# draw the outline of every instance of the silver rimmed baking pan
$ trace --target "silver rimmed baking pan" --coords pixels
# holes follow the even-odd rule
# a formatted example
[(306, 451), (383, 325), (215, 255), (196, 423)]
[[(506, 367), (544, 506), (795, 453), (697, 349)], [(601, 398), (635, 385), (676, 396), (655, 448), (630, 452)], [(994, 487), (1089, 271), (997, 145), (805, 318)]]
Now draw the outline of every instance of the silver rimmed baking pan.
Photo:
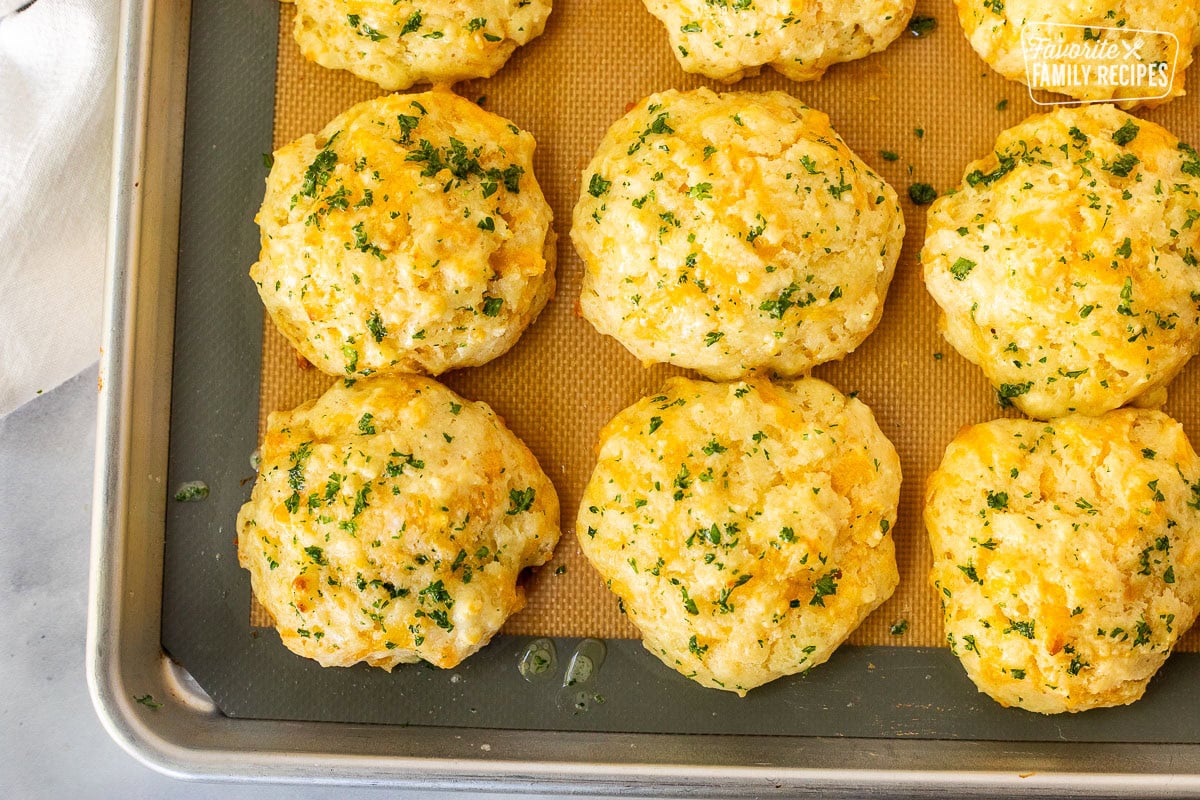
[[(557, 682), (562, 670), (530, 683), (515, 667), (528, 641), (504, 636), (459, 669), (322, 670), (282, 650), (274, 633), (249, 627), (249, 585), (236, 564), (232, 520), (245, 497), (256, 430), (262, 310), (244, 273), (258, 246), (251, 216), (261, 197), (263, 173), (249, 168), (270, 150), (278, 9), (274, 0), (214, 0), (193, 5), (163, 0), (125, 0), (122, 13), (116, 146), (95, 494), (87, 673), (96, 708), (109, 732), (133, 755), (163, 772), (186, 778), (667, 795), (705, 793), (726, 795), (965, 796), (1200, 796), (1200, 654), (1177, 654), (1137, 706), (1050, 719), (1000, 708), (976, 693), (950, 655), (936, 648), (848, 647), (811, 675), (778, 682), (743, 699), (704, 690), (661, 668), (635, 641), (608, 642), (605, 663), (582, 701)], [(173, 483), (200, 473), (212, 488), (204, 504), (169, 503)], [(553, 642), (562, 662), (579, 644), (578, 639)]]

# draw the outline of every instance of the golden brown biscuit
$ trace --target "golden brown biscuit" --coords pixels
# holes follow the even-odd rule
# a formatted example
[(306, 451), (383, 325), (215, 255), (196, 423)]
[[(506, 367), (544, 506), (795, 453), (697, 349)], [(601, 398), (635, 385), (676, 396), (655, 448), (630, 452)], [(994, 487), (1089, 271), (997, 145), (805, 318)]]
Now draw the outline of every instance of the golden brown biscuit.
[(665, 25), (673, 51), (684, 70), (727, 82), (758, 74), (764, 64), (795, 81), (818, 80), (832, 64), (854, 60), (884, 49), (902, 33), (914, 9), (915, 0), (874, 0), (853, 3), (819, 0), (643, 0), (648, 10)]
[(532, 172), (533, 137), (509, 122), (447, 91), (385, 96), (356, 105), (329, 123), (321, 133), (303, 137), (277, 151), (258, 220), (263, 250), (251, 273), (266, 307), (281, 333), (314, 365), (329, 374), (350, 376), (389, 372), (423, 372), (435, 375), (459, 367), (480, 365), (508, 351), (553, 294), (555, 254), (552, 213)]
[(904, 236), (904, 221), (894, 190), (847, 147), (823, 115), (782, 92), (717, 94), (703, 89), (650, 95), (611, 127), (586, 171), (571, 236), (585, 266), (581, 295), (582, 314), (601, 332), (614, 337), (644, 362), (667, 362), (697, 370), (714, 379), (733, 379), (757, 370), (793, 377), (854, 350), (877, 326)]
[(1004, 403), (1012, 403), (1031, 416), (1049, 418), (1076, 412), (1096, 415), (1134, 400), (1162, 402), (1163, 391), (1200, 345), (1200, 156), (1161, 127), (1104, 104), (1036, 115), (999, 135), (994, 154), (968, 165), (962, 188), (937, 200), (930, 209), (922, 260), (927, 288), (942, 309), (941, 326), (945, 337), (960, 353), (983, 369)]
[(964, 429), (949, 446), (939, 468), (929, 480), (924, 514), (934, 558), (931, 580), (942, 602), (948, 643), (980, 690), (1002, 704), (1050, 714), (1131, 703), (1141, 697), (1147, 684), (1193, 621), (1200, 606), (1200, 462), (1179, 424), (1157, 411), (1122, 409), (1097, 418), (1074, 416), (1050, 421), (998, 420)]
[[(1122, 99), (1162, 94), (1164, 89), (1149, 87), (1147, 80), (1127, 87), (1094, 80), (1057, 86), (1053, 90), (1078, 99), (1091, 101), (1116, 100), (1124, 109), (1140, 105), (1157, 105), (1184, 94), (1185, 71), (1191, 62), (1200, 31), (1200, 0), (1176, 0), (1170, 3), (1151, 0), (1094, 0), (1065, 3), (1058, 0), (955, 0), (961, 24), (972, 47), (994, 69), (1007, 78), (1028, 84), (1028, 59), (1022, 38), (1035, 34), (1057, 45), (1083, 45), (1117, 39), (1129, 43), (1138, 57), (1132, 60), (1119, 56), (1119, 61), (1149, 66), (1157, 62), (1166, 62), (1172, 75), (1165, 99), (1144, 101)], [(1151, 31), (1149, 35), (1138, 33), (1107, 34), (1103, 28), (1119, 28), (1131, 31)], [(1086, 59), (1061, 63), (1088, 64)], [(1046, 27), (1043, 23), (1052, 23), (1059, 27)], [(1125, 53), (1123, 44), (1118, 53)]]
[(516, 48), (541, 34), (551, 11), (552, 0), (295, 0), (297, 11), (292, 33), (305, 57), (327, 68), (345, 69), (392, 92), (419, 83), (448, 84), (473, 78), (490, 77), (505, 64)]
[(289, 412), (271, 414), (254, 492), (237, 517), (239, 563), (250, 572), (254, 594), (274, 619), (284, 646), (325, 666), (348, 666), (360, 661), (386, 669), (421, 659), (441, 667), (452, 667), (488, 643), (507, 618), (524, 606), (524, 592), (516, 581), (521, 570), (547, 562), (559, 537), (557, 495), (534, 457), (484, 402), (469, 402), (429, 378), (396, 375), (362, 379), (349, 386), (340, 381), (318, 399)]
[(778, 384), (760, 381), (723, 384), (674, 378), (658, 393), (622, 411), (600, 434), (598, 463), (585, 490), (577, 522), (577, 536), (585, 554), (621, 602), (631, 622), (641, 630), (646, 648), (668, 665), (701, 684), (741, 694), (766, 682), (822, 664), (870, 612), (892, 595), (898, 581), (893, 542), (888, 533), (895, 520), (901, 476), (898, 456), (864, 404), (813, 378)]

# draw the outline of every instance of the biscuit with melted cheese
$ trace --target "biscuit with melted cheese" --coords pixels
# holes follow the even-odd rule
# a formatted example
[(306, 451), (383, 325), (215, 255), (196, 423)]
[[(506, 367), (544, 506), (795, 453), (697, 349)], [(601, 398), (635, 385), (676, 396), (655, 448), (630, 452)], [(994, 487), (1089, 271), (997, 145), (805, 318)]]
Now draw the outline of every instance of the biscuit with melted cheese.
[(853, 3), (823, 0), (643, 0), (648, 10), (664, 24), (675, 56), (684, 70), (727, 82), (758, 74), (764, 64), (795, 81), (818, 80), (832, 64), (859, 59), (884, 49), (903, 32), (915, 6), (915, 0), (871, 0)]
[(717, 94), (703, 90), (652, 94), (611, 127), (584, 174), (571, 235), (585, 266), (580, 302), (583, 315), (602, 333), (611, 335), (645, 363), (669, 362), (723, 381), (757, 371), (793, 377), (852, 351), (877, 327), (906, 229), (895, 191), (845, 145), (824, 115), (782, 92)]
[(1160, 126), (1106, 105), (1091, 105), (1032, 117), (1000, 135), (993, 154), (967, 166), (960, 190), (941, 197), (930, 207), (922, 260), (926, 286), (942, 310), (941, 326), (946, 339), (964, 356), (981, 367), (1005, 404), (1013, 403), (1030, 417), (1049, 418), (1074, 413), (1099, 414), (1135, 400), (1147, 405), (1163, 401), (1166, 386), (1200, 347), (1200, 155)]
[(524, 606), (524, 591), (516, 582), (521, 570), (547, 562), (560, 535), (557, 493), (532, 454), (485, 403), (468, 401), (429, 378), (396, 375), (360, 379), (349, 387), (341, 380), (318, 399), (270, 416), (257, 481), (237, 520), (239, 563), (250, 572), (253, 594), (273, 617), (284, 646), (325, 666), (348, 666), (361, 661), (385, 669), (419, 660), (450, 668), (488, 643), (509, 616)]
[(420, 372), (436, 375), (453, 368), (480, 365), (506, 352), (543, 308), (554, 289), (555, 240), (550, 209), (533, 174), (534, 139), (507, 120), (447, 91), (385, 96), (356, 105), (329, 123), (318, 135), (306, 135), (277, 151), (257, 221), (261, 230), (262, 254), (250, 273), (277, 328), (310, 363), (330, 374), (352, 377), (384, 372)]
[(739, 693), (823, 663), (870, 612), (892, 595), (898, 580), (892, 537), (901, 480), (899, 457), (864, 404), (813, 378), (775, 384), (764, 380), (720, 384), (674, 377), (657, 393), (622, 411), (601, 431), (597, 464), (583, 495), (576, 532), (584, 553), (619, 599), (630, 621), (641, 630), (645, 647), (670, 667), (705, 686)]
[[(1142, 105), (1157, 105), (1184, 94), (1184, 78), (1200, 33), (1200, 0), (1178, 0), (1168, 3), (1151, 0), (1092, 0), (1067, 4), (1058, 0), (955, 0), (959, 19), (968, 41), (981, 58), (1004, 77), (1028, 84), (1028, 66), (1038, 58), (1033, 37), (1046, 40), (1047, 46), (1095, 46), (1111, 44), (1117, 47), (1115, 58), (1095, 60), (1081, 58), (1074, 61), (1042, 59), (1047, 63), (1097, 67), (1110, 66), (1155, 68), (1158, 63), (1167, 68), (1152, 86), (1148, 76), (1122, 85), (1092, 75), (1085, 81), (1073, 78), (1072, 83), (1043, 87), (1084, 101), (1117, 101), (1124, 109)], [(1022, 39), (1031, 47), (1029, 56)], [(1127, 29), (1120, 32), (1104, 29)]]
[(978, 688), (1002, 704), (1042, 713), (1072, 712), (1135, 702), (1200, 610), (1200, 462), (1179, 424), (1157, 411), (1122, 409), (1097, 418), (1074, 416), (1044, 422), (1004, 419), (966, 428), (955, 438), (928, 484), (924, 515), (934, 559), (930, 579), (943, 607), (947, 641)]
[(293, 35), (304, 57), (328, 68), (346, 70), (389, 91), (405, 89), (419, 83), (448, 84), (463, 80), (493, 76), (517, 49), (542, 33), (552, 6), (551, 0), (297, 0)]

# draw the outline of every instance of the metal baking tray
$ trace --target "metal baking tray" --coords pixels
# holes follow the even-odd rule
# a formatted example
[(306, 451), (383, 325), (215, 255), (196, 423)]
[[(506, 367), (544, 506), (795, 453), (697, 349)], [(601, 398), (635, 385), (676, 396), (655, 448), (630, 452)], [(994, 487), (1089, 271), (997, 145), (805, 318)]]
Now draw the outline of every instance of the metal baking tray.
[[(248, 625), (249, 584), (235, 562), (232, 521), (243, 499), (256, 432), (261, 309), (244, 274), (257, 249), (256, 231), (246, 222), (261, 198), (263, 173), (245, 168), (270, 150), (278, 5), (272, 0), (212, 0), (195, 6), (164, 0), (125, 0), (122, 5), (118, 102), (95, 490), (87, 660), (88, 685), (103, 725), (126, 750), (155, 769), (181, 778), (680, 796), (702, 789), (720, 795), (922, 796), (1200, 796), (1200, 698), (1193, 690), (1200, 654), (1175, 654), (1145, 700), (1131, 707), (1053, 719), (1001, 708), (976, 693), (951, 655), (940, 648), (845, 647), (821, 669), (756, 690), (746, 700), (702, 689), (660, 666), (634, 641), (612, 641), (583, 715), (559, 685), (528, 683), (514, 667), (528, 640), (503, 636), (454, 672), (413, 665), (389, 675), (370, 669), (322, 670), (282, 650), (273, 632), (257, 632)], [(203, 504), (168, 504), (172, 483), (200, 470), (214, 491)], [(580, 642), (561, 638), (553, 643), (564, 660)]]

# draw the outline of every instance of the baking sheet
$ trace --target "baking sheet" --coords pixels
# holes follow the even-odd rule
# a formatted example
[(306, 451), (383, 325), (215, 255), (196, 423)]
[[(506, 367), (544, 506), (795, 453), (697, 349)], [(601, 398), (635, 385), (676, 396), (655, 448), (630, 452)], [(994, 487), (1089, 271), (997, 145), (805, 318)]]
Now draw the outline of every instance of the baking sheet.
[[(595, 774), (597, 763), (622, 765), (620, 775), (662, 774), (661, 765), (704, 763), (718, 786), (736, 776), (729, 769), (860, 769), (843, 777), (853, 785), (908, 785), (896, 770), (934, 770), (911, 780), (935, 780), (947, 770), (1160, 773), (1194, 772), (1191, 751), (1200, 741), (1200, 696), (1194, 690), (1200, 654), (1177, 653), (1155, 678), (1145, 699), (1130, 707), (1051, 717), (1001, 707), (976, 691), (946, 647), (844, 646), (819, 670), (778, 680), (741, 698), (701, 687), (661, 664), (634, 639), (611, 639), (581, 712), (565, 689), (565, 666), (580, 640), (555, 636), (558, 664), (536, 681), (525, 680), (517, 667), (531, 637), (504, 634), (453, 671), (406, 664), (389, 674), (366, 666), (327, 670), (282, 648), (276, 631), (249, 625), (250, 581), (237, 564), (234, 519), (255, 478), (249, 459), (257, 444), (263, 327), (262, 305), (245, 272), (259, 250), (253, 217), (263, 191), (262, 153), (271, 151), (279, 6), (275, 0), (210, 0), (191, 8), (182, 178), (148, 172), (146, 208), (179, 206), (178, 253), (144, 233), (135, 241), (146, 263), (128, 289), (140, 308), (173, 312), (173, 332), (148, 357), (169, 360), (170, 380), (143, 378), (130, 410), (130, 448), (147, 457), (167, 457), (167, 476), (136, 461), (120, 490), (144, 524), (115, 529), (105, 557), (128, 558), (130, 575), (101, 586), (105, 602), (124, 616), (119, 629), (100, 628), (97, 661), (128, 682), (131, 662), (137, 675), (163, 672), (158, 643), (172, 662), (169, 673), (187, 676), (185, 698), (155, 713), (137, 704), (130, 715), (158, 721), (151, 750), (167, 742), (174, 763), (206, 764), (205, 773), (296, 775), (288, 765), (312, 765), (308, 776), (382, 775), (406, 767), (431, 775), (466, 753), (463, 770), (507, 769), (529, 774), (567, 756), (571, 775)], [(576, 403), (620, 406), (657, 382), (661, 373), (644, 374), (641, 385), (621, 385), (615, 376), (552, 361), (594, 359), (592, 352), (574, 351), (546, 363), (550, 382), (568, 375), (583, 382)], [(547, 464), (568, 446), (527, 427), (520, 430)], [(203, 503), (171, 502), (174, 486), (200, 478), (212, 491)], [(130, 649), (125, 633), (161, 620), (161, 637)], [(392, 757), (442, 758), (416, 768), (362, 757), (384, 749)], [(486, 398), (512, 418), (512, 407), (542, 398), (519, 394)], [(953, 373), (920, 395), (942, 403), (955, 389)], [(124, 359), (147, 358), (141, 346), (130, 350), (118, 330), (109, 346)], [(559, 2), (577, 24), (592, 24), (585, 4)], [(539, 166), (565, 156), (543, 137)], [(191, 698), (202, 690), (221, 712), (198, 711)], [(594, 111), (597, 137), (620, 108)], [(880, 379), (878, 392), (907, 390), (898, 380)], [(540, 322), (509, 360), (542, 335)], [(907, 433), (892, 422), (889, 432), (904, 449)], [(162, 557), (161, 607), (156, 593), (160, 541)], [(979, 398), (980, 415), (993, 413), (986, 395)], [(563, 90), (553, 75), (543, 92)], [(934, 109), (955, 99), (930, 96)], [(157, 431), (169, 419), (169, 443)], [(304, 757), (281, 761), (280, 749)], [(388, 724), (383, 732), (360, 723)], [(165, 521), (155, 517), (165, 499)], [(166, 277), (176, 280), (173, 301)], [(589, 447), (594, 431), (579, 436)]]
[[(1115, 772), (1137, 776), (1142, 795), (1191, 785), (1175, 778), (1193, 771), (1200, 738), (1200, 696), (1194, 689), (1200, 654), (1178, 654), (1159, 672), (1144, 700), (1132, 706), (1051, 718), (1003, 708), (977, 692), (947, 648), (847, 645), (813, 672), (775, 681), (742, 698), (704, 688), (662, 665), (634, 639), (611, 639), (582, 712), (564, 689), (566, 662), (581, 640), (555, 637), (559, 661), (538, 680), (528, 682), (516, 667), (531, 638), (505, 635), (452, 671), (412, 663), (388, 673), (365, 666), (327, 670), (284, 649), (275, 631), (248, 625), (251, 585), (237, 563), (233, 519), (250, 492), (257, 433), (263, 326), (262, 305), (245, 271), (259, 250), (252, 218), (264, 190), (260, 156), (271, 149), (278, 15), (276, 0), (210, 0), (192, 7), (186, 67), (164, 60), (163, 70), (187, 80), (181, 180), (173, 168), (133, 172), (137, 148), (124, 161), (131, 186), (142, 180), (151, 227), (133, 237), (140, 270), (112, 288), (153, 323), (115, 324), (107, 348), (117, 366), (106, 382), (108, 392), (124, 392), (114, 377), (138, 360), (130, 406), (108, 396), (109, 446), (103, 514), (130, 513), (133, 521), (100, 528), (102, 560), (117, 571), (97, 581), (97, 636), (89, 644), (102, 714), (126, 731), (126, 745), (176, 774), (343, 778), (373, 783), (402, 775), (425, 786), (439, 775), (543, 776), (558, 763), (565, 788), (593, 787), (601, 774), (629, 789), (631, 781), (654, 782), (656, 795), (696, 783), (752, 793), (756, 787), (947, 787), (1016, 786), (1091, 796)], [(162, 103), (183, 102), (179, 91), (151, 95), (151, 112), (131, 113), (129, 132), (149, 125), (147, 163), (158, 163), (162, 137), (180, 137), (174, 127), (161, 130)], [(186, 19), (157, 6), (155, 58), (167, 59)], [(205, 480), (212, 491), (204, 503), (174, 503), (168, 498), (180, 481)], [(159, 711), (131, 702), (150, 682), (169, 696)], [(178, 254), (172, 223), (159, 221), (179, 209)], [(153, 464), (168, 459), (167, 477)], [(1063, 782), (1062, 771), (1086, 774)]]
[[(519, 51), (497, 77), (459, 84), (456, 91), (532, 132), (537, 140), (536, 175), (553, 209), (559, 234), (558, 294), (512, 352), (487, 366), (450, 373), (442, 379), (462, 395), (490, 403), (534, 452), (560, 492), (564, 535), (553, 560), (536, 573), (528, 587), (528, 605), (503, 628), (509, 634), (637, 639), (637, 633), (583, 557), (574, 539), (574, 515), (592, 467), (597, 432), (613, 415), (681, 370), (663, 366), (646, 369), (611, 338), (601, 336), (574, 312), (583, 268), (567, 235), (582, 172), (604, 132), (634, 102), (653, 91), (723, 86), (682, 72), (671, 52), (664, 29), (639, 0), (557, 0), (544, 35)], [(919, 2), (916, 14), (936, 18), (936, 30), (918, 39), (906, 32), (882, 54), (832, 68), (820, 82), (793, 83), (771, 71), (724, 89), (746, 91), (784, 90), (826, 113), (848, 144), (894, 186), (902, 198), (908, 231), (882, 322), (870, 339), (843, 362), (820, 367), (813, 373), (866, 402), (899, 452), (905, 477), (895, 534), (901, 582), (893, 598), (873, 614), (851, 638), (851, 643), (890, 646), (939, 646), (943, 639), (938, 601), (926, 582), (931, 559), (920, 516), (924, 482), (959, 427), (1005, 414), (981, 372), (954, 352), (936, 332), (936, 307), (923, 288), (916, 256), (923, 238), (925, 212), (906, 197), (911, 182), (930, 183), (941, 192), (958, 185), (966, 163), (987, 153), (998, 133), (1038, 110), (1025, 88), (992, 72), (967, 45), (950, 0)], [(304, 60), (292, 38), (293, 5), (280, 5), (273, 147), (319, 129), (350, 105), (383, 93), (375, 85)], [(265, 318), (259, 434), (270, 411), (291, 408), (321, 393), (334, 379), (306, 365)], [(1172, 385), (1167, 410), (1200, 442), (1200, 365), (1194, 365)], [(1145, 115), (1189, 141), (1200, 141), (1200, 111), (1194, 98), (1186, 97)], [(1200, 650), (1200, 630), (1181, 641), (1181, 650)], [(271, 618), (256, 605), (252, 623), (269, 626)], [(902, 619), (909, 624), (903, 637), (889, 632)], [(899, 154), (897, 162), (881, 158), (882, 149)]]

